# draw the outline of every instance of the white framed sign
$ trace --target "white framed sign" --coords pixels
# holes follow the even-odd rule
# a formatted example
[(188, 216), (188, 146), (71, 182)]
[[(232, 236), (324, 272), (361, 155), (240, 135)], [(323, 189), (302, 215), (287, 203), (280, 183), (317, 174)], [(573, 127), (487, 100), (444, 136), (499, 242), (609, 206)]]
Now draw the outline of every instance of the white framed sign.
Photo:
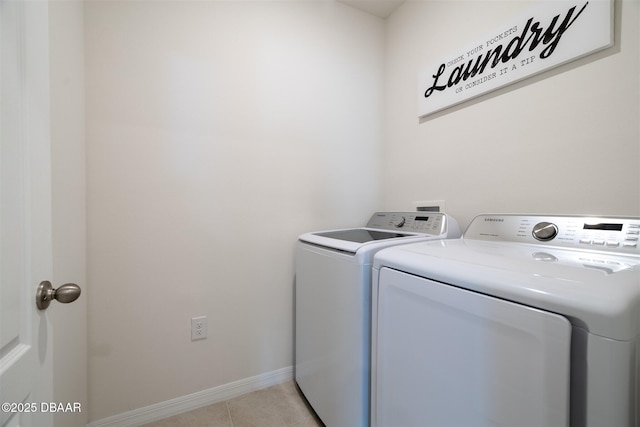
[(609, 47), (613, 45), (613, 8), (614, 0), (542, 0), (525, 13), (511, 19), (485, 36), (456, 51), (419, 73), (418, 117), (423, 117), (481, 95)]

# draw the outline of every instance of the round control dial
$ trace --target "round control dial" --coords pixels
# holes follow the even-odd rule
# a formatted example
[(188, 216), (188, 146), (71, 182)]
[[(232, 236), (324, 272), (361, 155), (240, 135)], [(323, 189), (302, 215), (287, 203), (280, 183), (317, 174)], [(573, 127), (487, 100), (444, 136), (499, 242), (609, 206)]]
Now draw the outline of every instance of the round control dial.
[(404, 226), (406, 221), (406, 218), (403, 216), (401, 216), (398, 221), (394, 224), (396, 228), (400, 228)]
[(558, 228), (555, 224), (548, 222), (541, 222), (537, 224), (533, 227), (532, 234), (534, 238), (540, 241), (549, 241), (553, 239), (558, 233)]

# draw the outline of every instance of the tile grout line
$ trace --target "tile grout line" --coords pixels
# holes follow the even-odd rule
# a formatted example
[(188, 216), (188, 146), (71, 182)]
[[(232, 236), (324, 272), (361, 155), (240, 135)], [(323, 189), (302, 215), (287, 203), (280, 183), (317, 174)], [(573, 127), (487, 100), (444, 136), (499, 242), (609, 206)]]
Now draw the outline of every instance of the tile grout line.
[(233, 421), (230, 410), (229, 406), (229, 402), (228, 399), (225, 403), (227, 411), (228, 416), (230, 421), (231, 427), (233, 427)]

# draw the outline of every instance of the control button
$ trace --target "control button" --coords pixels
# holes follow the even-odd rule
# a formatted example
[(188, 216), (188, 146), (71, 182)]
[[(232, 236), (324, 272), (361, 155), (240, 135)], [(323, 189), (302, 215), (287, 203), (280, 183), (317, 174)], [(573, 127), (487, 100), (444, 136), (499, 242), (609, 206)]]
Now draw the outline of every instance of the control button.
[(541, 222), (537, 224), (533, 227), (532, 235), (536, 239), (542, 241), (548, 241), (553, 239), (558, 233), (558, 229), (556, 225), (552, 223), (546, 222)]
[(603, 245), (605, 244), (604, 240), (594, 240), (593, 243), (595, 245)]
[(611, 247), (616, 247), (620, 246), (620, 243), (616, 241), (608, 241), (606, 244), (606, 246)]
[(591, 242), (591, 240), (589, 239), (580, 239), (579, 243), (584, 244), (590, 244)]
[(637, 243), (628, 242), (624, 242), (623, 245), (624, 248), (635, 248), (637, 247)]
[(631, 237), (627, 236), (625, 239), (625, 240), (630, 241), (638, 241), (638, 237)]
[(629, 230), (628, 229), (627, 234), (634, 235), (640, 235), (640, 230)]

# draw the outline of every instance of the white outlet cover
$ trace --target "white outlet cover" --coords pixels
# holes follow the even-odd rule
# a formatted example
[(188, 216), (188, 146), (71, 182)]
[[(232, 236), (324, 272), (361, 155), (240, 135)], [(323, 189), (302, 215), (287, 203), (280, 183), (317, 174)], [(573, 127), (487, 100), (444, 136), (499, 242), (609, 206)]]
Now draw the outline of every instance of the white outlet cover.
[(207, 322), (207, 316), (201, 316), (199, 317), (195, 317), (191, 319), (191, 341), (199, 340), (207, 338), (208, 329)]

